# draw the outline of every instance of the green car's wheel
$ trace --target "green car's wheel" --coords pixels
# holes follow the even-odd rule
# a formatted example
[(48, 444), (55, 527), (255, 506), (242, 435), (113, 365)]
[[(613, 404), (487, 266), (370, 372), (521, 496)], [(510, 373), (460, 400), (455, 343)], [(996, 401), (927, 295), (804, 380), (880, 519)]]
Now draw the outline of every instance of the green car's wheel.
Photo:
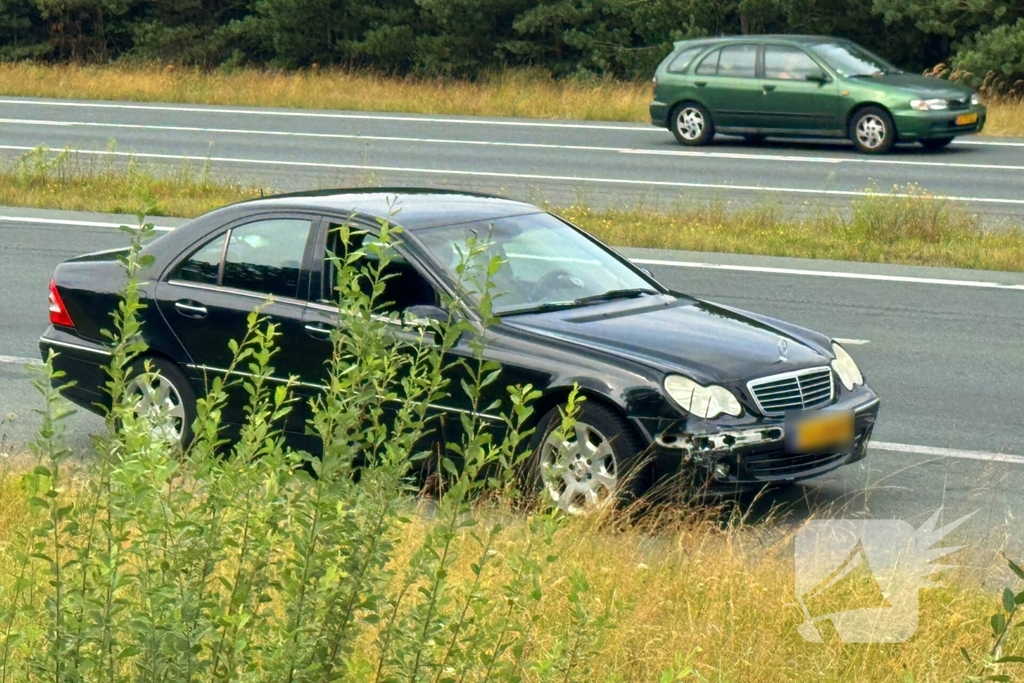
[(859, 110), (850, 118), (849, 136), (854, 145), (862, 153), (879, 154), (888, 151), (895, 142), (896, 132), (892, 119), (887, 112), (879, 107), (869, 106)]
[(690, 146), (698, 146), (707, 144), (714, 138), (714, 125), (710, 113), (701, 105), (694, 102), (687, 102), (681, 104), (674, 109), (672, 117), (672, 131), (679, 143)]

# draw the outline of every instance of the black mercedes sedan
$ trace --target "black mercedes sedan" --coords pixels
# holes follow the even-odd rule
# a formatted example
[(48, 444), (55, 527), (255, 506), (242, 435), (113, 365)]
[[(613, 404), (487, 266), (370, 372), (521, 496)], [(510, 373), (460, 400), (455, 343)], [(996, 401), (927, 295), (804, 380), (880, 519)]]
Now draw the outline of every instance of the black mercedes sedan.
[[(257, 306), (280, 326), (279, 353), (274, 362), (277, 379), (300, 378), (299, 390), (313, 396), (323, 385), (339, 305), (329, 271), (339, 225), (355, 225), (371, 237), (384, 220), (403, 229), (388, 267), (386, 311), (401, 335), (404, 320), (446, 316), (446, 300), (483, 336), (485, 357), (502, 365), (501, 380), (491, 389), (505, 396), (505, 387), (529, 383), (543, 392), (536, 405), (533, 474), (556, 503), (571, 513), (599, 503), (626, 488), (624, 475), (642, 460), (644, 476), (631, 478), (629, 486), (643, 485), (682, 473), (716, 487), (740, 488), (805, 479), (864, 458), (880, 403), (849, 354), (829, 337), (785, 322), (670, 291), (625, 258), (568, 222), (533, 205), (496, 197), (457, 192), (382, 189), (303, 193), (252, 200), (215, 210), (153, 240), (142, 251), (151, 258), (142, 278), (142, 326), (153, 373), (135, 380), (142, 402), (159, 402), (172, 418), (173, 435), (185, 443), (191, 439), (196, 397), (203, 395), (211, 376), (229, 372), (229, 340), (242, 338), (248, 314)], [(39, 342), (42, 355), (57, 352), (54, 363), (64, 374), (64, 396), (92, 410), (101, 411), (108, 351), (100, 329), (108, 326), (125, 278), (115, 251), (77, 257), (59, 265), (50, 286), (50, 324)], [(456, 269), (468, 243), (486, 234), (485, 258), (499, 257), (500, 265), (493, 278), (495, 324), (483, 326), (474, 295), (459, 285)], [(572, 435), (560, 435), (560, 411), (575, 386), (585, 397)], [(473, 409), (453, 378), (453, 389), (436, 410), (457, 415)], [(305, 431), (304, 415), (298, 410), (284, 427), (298, 435)], [(452, 351), (470, 356), (470, 333)], [(241, 420), (241, 410), (224, 417)]]

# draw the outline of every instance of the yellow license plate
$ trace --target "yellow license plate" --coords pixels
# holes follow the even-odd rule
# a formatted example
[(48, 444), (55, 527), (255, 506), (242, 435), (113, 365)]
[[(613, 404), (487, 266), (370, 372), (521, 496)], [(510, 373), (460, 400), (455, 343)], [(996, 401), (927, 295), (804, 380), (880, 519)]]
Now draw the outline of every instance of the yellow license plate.
[(977, 122), (978, 118), (977, 113), (970, 113), (968, 114), (963, 114), (956, 117), (955, 124), (959, 126), (972, 124)]
[(854, 417), (852, 411), (836, 411), (830, 410), (814, 414), (797, 417), (791, 420), (787, 435), (791, 450), (802, 453), (830, 450), (845, 450), (852, 444), (854, 433)]

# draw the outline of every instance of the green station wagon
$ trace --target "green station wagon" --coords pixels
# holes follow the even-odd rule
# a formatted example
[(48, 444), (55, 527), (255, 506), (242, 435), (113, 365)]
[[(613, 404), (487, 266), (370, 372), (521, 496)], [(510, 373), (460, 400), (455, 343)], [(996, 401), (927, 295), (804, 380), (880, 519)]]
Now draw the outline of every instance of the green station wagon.
[(868, 153), (885, 153), (895, 142), (919, 142), (930, 151), (944, 148), (958, 135), (981, 131), (987, 111), (970, 88), (944, 80), (905, 73), (851, 41), (812, 36), (740, 36), (679, 42), (657, 69), (650, 112), (653, 125), (670, 129), (682, 145), (709, 144), (716, 132), (738, 134), (756, 143), (769, 136), (848, 137), (858, 150)]

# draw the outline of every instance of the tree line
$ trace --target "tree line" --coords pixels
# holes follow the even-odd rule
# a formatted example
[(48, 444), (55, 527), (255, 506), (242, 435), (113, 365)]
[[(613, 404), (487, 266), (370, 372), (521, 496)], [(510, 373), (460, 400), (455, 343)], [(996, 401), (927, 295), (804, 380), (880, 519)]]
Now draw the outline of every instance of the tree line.
[(509, 66), (531, 66), (545, 69), (555, 76), (590, 75), (630, 78), (647, 77), (675, 40), (719, 34), (792, 33), (821, 34), (852, 38), (910, 70), (941, 69), (1003, 91), (1024, 86), (1024, 0), (375, 0), (38, 0), (0, 0), (0, 59), (104, 62), (115, 59), (158, 61), (206, 67), (255, 65), (285, 68), (338, 65), (356, 68), (368, 67), (385, 73), (444, 75), (472, 78), (486, 71)]

